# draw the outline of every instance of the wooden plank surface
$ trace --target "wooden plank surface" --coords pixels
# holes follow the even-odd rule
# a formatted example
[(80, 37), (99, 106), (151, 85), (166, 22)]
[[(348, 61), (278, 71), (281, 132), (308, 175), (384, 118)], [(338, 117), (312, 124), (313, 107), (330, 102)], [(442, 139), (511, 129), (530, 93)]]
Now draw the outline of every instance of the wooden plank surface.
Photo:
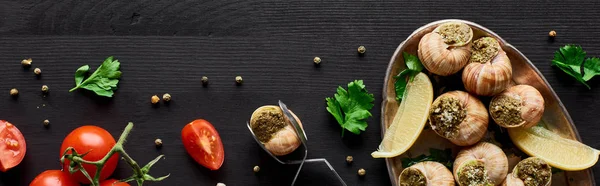
[[(6, 91), (0, 98), (0, 118), (8, 120), (20, 127), (28, 142), (27, 156), (21, 165), (6, 173), (0, 173), (0, 186), (26, 186), (39, 173), (47, 169), (61, 169), (58, 161), (59, 147), (65, 135), (73, 129), (86, 124), (100, 125), (117, 137), (128, 121), (133, 121), (136, 125), (125, 148), (138, 162), (147, 162), (161, 153), (167, 156), (152, 170), (153, 175), (172, 174), (166, 181), (147, 185), (214, 185), (218, 182), (234, 185), (288, 185), (295, 172), (294, 166), (282, 166), (271, 160), (255, 143), (244, 125), (255, 108), (282, 100), (303, 120), (309, 140), (310, 157), (328, 159), (349, 185), (390, 185), (384, 160), (371, 158), (370, 153), (376, 149), (380, 141), (379, 112), (384, 73), (393, 51), (413, 30), (429, 22), (441, 19), (456, 18), (473, 21), (493, 30), (524, 53), (544, 74), (571, 114), (585, 143), (600, 149), (600, 127), (597, 116), (600, 99), (600, 80), (593, 78), (591, 91), (549, 65), (554, 51), (564, 44), (578, 43), (592, 56), (600, 56), (599, 4), (595, 1), (528, 2), (522, 1), (499, 2), (493, 1), (306, 1), (298, 2), (276, 1), (72, 1), (16, 1), (0, 0), (0, 91)], [(324, 98), (334, 94), (336, 87), (355, 79), (363, 79), (369, 91), (375, 94), (376, 104), (366, 132), (361, 135), (340, 137), (341, 129), (332, 117), (326, 112)], [(189, 158), (180, 142), (180, 129), (195, 118), (205, 118), (213, 123), (222, 136), (226, 153), (225, 165), (218, 171), (210, 171), (196, 164)], [(110, 54), (122, 61), (123, 78), (113, 99), (101, 99), (85, 91), (67, 92), (73, 85), (73, 73), (80, 65), (88, 64), (95, 68)], [(302, 173), (299, 185), (312, 185), (318, 180), (319, 185), (337, 185), (336, 180), (327, 170), (325, 165), (308, 164)], [(173, 104), (154, 107), (149, 104), (150, 95), (166, 93), (173, 95)], [(43, 76), (37, 80), (30, 70), (26, 71), (19, 65), (20, 59), (32, 57), (34, 66), (43, 69)], [(114, 176), (120, 179), (130, 175), (128, 166), (122, 161)], [(8, 90), (14, 86), (21, 91), (19, 98), (15, 101), (8, 96)], [(50, 86), (50, 95), (44, 98), (39, 91), (42, 84)], [(155, 138), (163, 138), (164, 148), (156, 151), (153, 142)], [(355, 51), (359, 45), (367, 46), (367, 54), (361, 58)], [(201, 87), (200, 78), (203, 74), (209, 77), (210, 85), (206, 88)], [(320, 68), (311, 64), (314, 56), (320, 56), (324, 60)], [(558, 36), (553, 42), (546, 36), (549, 30), (557, 30)], [(236, 87), (234, 80), (235, 75), (243, 76), (245, 84)], [(367, 176), (361, 179), (355, 174), (360, 167), (367, 170)], [(354, 164), (348, 166), (344, 160), (347, 155), (355, 156)], [(48, 130), (41, 125), (45, 118), (52, 122)], [(251, 172), (254, 165), (262, 166), (259, 175)], [(594, 171), (599, 172), (599, 166), (594, 166)]]

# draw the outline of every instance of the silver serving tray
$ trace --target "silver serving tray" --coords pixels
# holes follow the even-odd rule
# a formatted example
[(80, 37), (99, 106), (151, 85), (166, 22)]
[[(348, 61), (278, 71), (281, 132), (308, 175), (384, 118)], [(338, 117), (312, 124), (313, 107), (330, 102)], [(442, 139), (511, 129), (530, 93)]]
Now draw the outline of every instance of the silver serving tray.
[[(547, 81), (535, 66), (518, 50), (503, 39), (498, 35), (485, 27), (469, 21), (453, 19), (441, 20), (430, 23), (417, 29), (404, 41), (398, 46), (389, 63), (386, 73), (383, 90), (383, 96), (381, 120), (382, 130), (382, 138), (393, 119), (399, 104), (395, 99), (394, 76), (398, 74), (401, 69), (405, 68), (402, 52), (406, 52), (416, 55), (419, 41), (423, 35), (430, 32), (438, 25), (443, 23), (452, 21), (466, 23), (472, 27), (474, 34), (474, 39), (484, 36), (488, 36), (496, 38), (500, 43), (503, 49), (507, 54), (511, 61), (513, 69), (513, 81), (517, 84), (527, 84), (533, 86), (538, 89), (545, 99), (545, 112), (542, 118), (548, 129), (566, 138), (573, 139), (581, 141), (580, 137), (572, 120), (564, 106)], [(420, 137), (408, 151), (402, 155), (394, 158), (387, 158), (386, 162), (392, 185), (396, 186), (398, 177), (402, 169), (402, 165), (400, 158), (412, 155), (413, 157), (422, 154), (427, 154), (428, 148), (451, 148), (454, 152), (458, 151), (459, 147), (453, 145), (430, 130), (424, 130)], [(580, 171), (570, 171), (554, 174), (552, 178), (552, 185), (587, 186), (595, 185), (595, 181), (591, 169)]]

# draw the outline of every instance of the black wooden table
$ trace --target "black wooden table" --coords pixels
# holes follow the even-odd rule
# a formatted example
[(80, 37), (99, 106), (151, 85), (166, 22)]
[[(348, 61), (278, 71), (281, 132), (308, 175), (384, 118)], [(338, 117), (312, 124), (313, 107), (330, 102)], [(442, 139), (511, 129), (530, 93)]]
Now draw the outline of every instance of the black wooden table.
[[(589, 90), (549, 64), (554, 51), (564, 44), (579, 44), (592, 56), (600, 56), (599, 3), (592, 1), (568, 2), (555, 1), (551, 2), (409, 1), (400, 2), (366, 1), (355, 2), (337, 1), (308, 1), (298, 2), (221, 0), (217, 1), (78, 1), (0, 0), (0, 92), (0, 119), (8, 120), (19, 127), (27, 139), (27, 154), (22, 164), (6, 173), (0, 173), (0, 185), (25, 186), (39, 173), (48, 169), (59, 169), (59, 148), (64, 136), (76, 127), (88, 124), (98, 125), (118, 136), (129, 120), (136, 124), (125, 147), (136, 160), (145, 163), (161, 153), (167, 156), (153, 168), (152, 175), (172, 174), (166, 181), (147, 185), (215, 185), (218, 181), (230, 185), (289, 185), (296, 167), (279, 165), (268, 157), (254, 142), (245, 125), (253, 110), (260, 106), (283, 100), (303, 121), (309, 140), (310, 157), (327, 158), (349, 185), (390, 185), (384, 160), (369, 157), (380, 142), (380, 106), (384, 73), (393, 50), (415, 29), (434, 20), (455, 18), (473, 21), (493, 30), (524, 53), (544, 74), (569, 111), (585, 144), (600, 149), (599, 130), (600, 77), (593, 79)], [(373, 117), (368, 120), (369, 126), (364, 134), (340, 136), (342, 130), (325, 109), (325, 97), (332, 96), (338, 85), (344, 85), (355, 79), (362, 79), (376, 98)], [(186, 153), (181, 143), (180, 132), (183, 126), (196, 118), (204, 118), (213, 123), (223, 138), (226, 156), (224, 166), (219, 171), (210, 171), (196, 164)], [(113, 99), (104, 99), (85, 91), (67, 92), (73, 85), (73, 74), (80, 65), (88, 64), (95, 68), (110, 54), (122, 62), (123, 78)], [(299, 185), (337, 185), (335, 177), (328, 172), (325, 165), (308, 164), (302, 173)], [(150, 96), (168, 93), (174, 98), (171, 104), (154, 107), (150, 104)], [(33, 65), (43, 70), (41, 79), (36, 79), (31, 70), (22, 70), (20, 60), (33, 57)], [(130, 175), (129, 167), (122, 161), (113, 177), (122, 178)], [(15, 101), (7, 94), (12, 87), (20, 89), (20, 97)], [(50, 86), (50, 95), (44, 98), (39, 91), (42, 84)], [(358, 56), (356, 50), (359, 45), (367, 46), (366, 56)], [(153, 146), (156, 138), (163, 139), (164, 147), (159, 151)], [(204, 89), (200, 82), (201, 76), (208, 76), (211, 84)], [(556, 30), (558, 35), (552, 43), (547, 37), (549, 30)], [(317, 69), (312, 62), (314, 56), (321, 56), (322, 64)], [(238, 74), (244, 78), (243, 86), (236, 86), (234, 79)], [(362, 179), (356, 173), (359, 168), (365, 168), (368, 174)], [(348, 166), (344, 160), (347, 155), (354, 155), (354, 163)], [(43, 119), (51, 120), (50, 129), (43, 128)], [(262, 168), (257, 175), (251, 170), (256, 164)], [(594, 166), (596, 180), (600, 179), (599, 166)]]

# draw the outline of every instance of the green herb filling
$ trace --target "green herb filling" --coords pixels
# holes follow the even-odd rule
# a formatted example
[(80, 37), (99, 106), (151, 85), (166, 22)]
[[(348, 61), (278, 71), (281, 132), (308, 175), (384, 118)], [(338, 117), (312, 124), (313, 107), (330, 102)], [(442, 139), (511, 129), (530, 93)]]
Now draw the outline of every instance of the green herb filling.
[(269, 111), (263, 111), (258, 117), (251, 125), (252, 130), (257, 137), (262, 143), (266, 143), (271, 140), (273, 135), (285, 127), (287, 124), (283, 115), (281, 112)]
[(459, 182), (461, 186), (491, 186), (493, 185), (483, 165), (483, 163), (479, 162), (475, 162), (477, 163), (472, 163), (465, 165), (459, 170), (458, 177), (458, 182)]
[(469, 62), (485, 63), (491, 61), (498, 53), (500, 49), (500, 46), (497, 40), (493, 38), (489, 37), (483, 37), (474, 41), (473, 40), (472, 50), (472, 54)]
[(425, 177), (421, 171), (415, 168), (409, 168), (411, 167), (407, 168), (401, 173), (399, 183), (400, 181), (400, 186), (426, 186), (427, 182)]
[(472, 30), (468, 25), (461, 23), (445, 23), (447, 24), (443, 24), (436, 28), (435, 32), (442, 36), (442, 38), (445, 43), (449, 45), (456, 45), (463, 46), (468, 43), (471, 39), (472, 35)]
[(434, 131), (448, 139), (453, 139), (457, 137), (459, 129), (458, 126), (465, 118), (467, 114), (466, 111), (458, 99), (449, 97), (445, 97), (440, 99), (440, 100), (437, 104), (433, 105), (430, 112), (429, 121)]
[(524, 160), (517, 165), (517, 176), (524, 182), (525, 186), (544, 186), (550, 181), (552, 174), (551, 167), (547, 163), (542, 160), (538, 158), (529, 158)]
[(520, 101), (521, 100), (506, 96), (498, 96), (492, 100), (490, 107), (490, 113), (496, 122), (501, 125), (508, 126), (516, 126), (522, 124), (524, 120), (522, 119), (521, 114), (521, 108), (522, 106)]

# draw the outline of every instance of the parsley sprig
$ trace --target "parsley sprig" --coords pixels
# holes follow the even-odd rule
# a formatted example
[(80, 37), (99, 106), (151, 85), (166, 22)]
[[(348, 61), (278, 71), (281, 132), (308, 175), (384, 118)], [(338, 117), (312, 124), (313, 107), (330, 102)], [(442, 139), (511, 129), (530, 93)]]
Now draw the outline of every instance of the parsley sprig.
[(85, 65), (78, 68), (75, 74), (75, 82), (76, 86), (68, 91), (71, 92), (80, 88), (86, 89), (95, 92), (98, 96), (112, 97), (112, 96), (117, 88), (118, 83), (121, 76), (121, 71), (119, 71), (120, 66), (120, 62), (117, 60), (113, 60), (113, 56), (109, 56), (97, 69), (97, 70), (86, 79), (84, 80), (85, 76), (90, 69), (89, 65)]
[(395, 84), (396, 100), (400, 102), (403, 98), (406, 88), (407, 83), (413, 79), (417, 74), (423, 70), (423, 66), (420, 61), (418, 57), (405, 52), (403, 52), (403, 57), (407, 68), (401, 71), (398, 75), (394, 77), (396, 80)]
[(342, 132), (342, 137), (343, 137), (345, 129), (355, 134), (360, 134), (360, 132), (365, 130), (368, 125), (366, 119), (372, 116), (370, 112), (373, 106), (374, 97), (373, 94), (368, 93), (362, 80), (355, 80), (348, 84), (348, 90), (346, 90), (340, 86), (338, 86), (336, 95), (335, 93), (333, 97), (326, 98), (327, 104), (327, 111), (333, 116), (343, 129)]
[(557, 67), (569, 75), (573, 77), (578, 81), (583, 84), (589, 89), (592, 89), (586, 82), (596, 75), (600, 75), (600, 59), (595, 57), (586, 58), (586, 53), (581, 46), (577, 45), (565, 45), (555, 52), (554, 57), (552, 61), (552, 65)]
[(401, 158), (402, 166), (404, 168), (406, 168), (420, 162), (429, 161), (433, 161), (441, 163), (449, 169), (452, 170), (453, 163), (454, 157), (452, 157), (452, 153), (451, 149), (440, 150), (440, 149), (431, 148), (430, 147), (429, 152), (430, 155), (427, 155), (423, 154), (413, 158), (409, 157), (403, 158)]

